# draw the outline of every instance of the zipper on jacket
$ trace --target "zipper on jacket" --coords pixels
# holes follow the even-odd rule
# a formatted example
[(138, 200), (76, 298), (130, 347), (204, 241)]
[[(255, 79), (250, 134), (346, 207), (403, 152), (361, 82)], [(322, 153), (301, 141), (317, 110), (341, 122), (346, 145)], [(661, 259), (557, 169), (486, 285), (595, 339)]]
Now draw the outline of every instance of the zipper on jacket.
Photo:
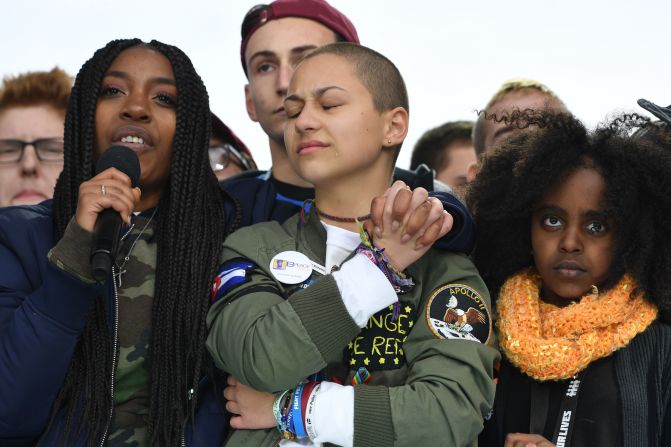
[(108, 433), (113, 415), (114, 403), (113, 401), (114, 397), (114, 383), (117, 359), (118, 337), (118, 312), (119, 303), (117, 286), (115, 278), (116, 278), (116, 267), (112, 265), (112, 278), (114, 297), (114, 317), (113, 340), (113, 358), (111, 374), (110, 390), (111, 406), (110, 406), (107, 424), (99, 446), (103, 447), (105, 443)]

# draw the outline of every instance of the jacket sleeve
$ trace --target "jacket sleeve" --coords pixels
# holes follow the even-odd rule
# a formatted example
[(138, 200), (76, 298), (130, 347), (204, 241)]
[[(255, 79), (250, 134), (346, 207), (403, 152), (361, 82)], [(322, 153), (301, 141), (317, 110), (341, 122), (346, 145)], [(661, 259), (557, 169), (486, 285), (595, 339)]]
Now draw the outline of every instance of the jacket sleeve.
[[(408, 375), (403, 385), (392, 387), (359, 385), (355, 386), (354, 421), (354, 446), (372, 446), (391, 445), (398, 446), (441, 445), (462, 446), (474, 443), (483, 426), (483, 420), (492, 407), (494, 398), (493, 367), (499, 353), (487, 343), (465, 340), (436, 337), (429, 326), (427, 308), (430, 304), (424, 299), (421, 313), (403, 346), (408, 366)], [(486, 288), (469, 260), (464, 256), (450, 255), (451, 261), (449, 265), (432, 264), (435, 270), (446, 272), (444, 276), (436, 285), (455, 283), (467, 285), (478, 291), (489, 309), (489, 298)]]
[(36, 437), (44, 430), (55, 398), (67, 371), (71, 357), (84, 326), (87, 314), (95, 296), (102, 292), (94, 286), (86, 284), (48, 262), (47, 253), (50, 248), (52, 230), (51, 226), (33, 227), (20, 220), (12, 219), (6, 212), (0, 215), (0, 323), (0, 439)]
[(439, 249), (469, 255), (473, 249), (475, 241), (475, 225), (471, 215), (464, 203), (455, 196), (447, 192), (439, 192), (435, 191), (430, 193), (430, 197), (435, 197), (439, 199), (443, 205), (444, 209), (453, 217), (454, 221), (452, 229), (444, 236), (436, 242), (434, 246)]
[[(319, 371), (329, 362), (342, 356), (342, 349), (360, 330), (346, 309), (333, 276), (328, 275), (317, 278), (310, 287), (297, 291), (285, 299), (286, 290), (273, 279), (267, 269), (257, 266), (246, 272), (246, 282), (233, 289), (213, 306), (208, 315), (209, 334), (207, 346), (217, 366), (257, 390), (275, 392), (292, 387), (303, 378)], [(249, 257), (229, 248), (224, 249), (224, 260)]]

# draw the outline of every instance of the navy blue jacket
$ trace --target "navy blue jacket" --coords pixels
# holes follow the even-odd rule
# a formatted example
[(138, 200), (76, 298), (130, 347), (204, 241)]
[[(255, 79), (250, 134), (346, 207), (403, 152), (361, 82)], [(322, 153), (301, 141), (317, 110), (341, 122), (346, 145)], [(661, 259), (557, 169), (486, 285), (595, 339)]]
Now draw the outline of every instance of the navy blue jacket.
[[(41, 438), (43, 446), (57, 445), (62, 418), (57, 418), (49, 433), (43, 434), (48, 422), (52, 406), (69, 367), (70, 361), (96, 296), (106, 296), (108, 309), (113, 309), (113, 294), (102, 285), (88, 285), (54, 266), (47, 260), (47, 253), (57, 243), (50, 200), (38, 205), (0, 208), (0, 444), (4, 446), (33, 445)], [(296, 204), (276, 199), (277, 192), (271, 182), (255, 179), (247, 179), (239, 186), (230, 188), (230, 194), (241, 205), (242, 213), (240, 222), (242, 226), (269, 220), (284, 221), (300, 209)], [(220, 388), (216, 391), (210, 383), (203, 382), (199, 391), (199, 405), (193, 425), (188, 427), (185, 434), (187, 445), (221, 446), (227, 426)], [(455, 230), (442, 240), (442, 247), (456, 251), (470, 251), (473, 238), (473, 226), (471, 218), (463, 204), (449, 194), (439, 196), (447, 210), (455, 217)], [(227, 207), (227, 228), (230, 229), (234, 214), (231, 203)], [(77, 446), (85, 444), (82, 438)], [(116, 316), (110, 315), (110, 322)]]

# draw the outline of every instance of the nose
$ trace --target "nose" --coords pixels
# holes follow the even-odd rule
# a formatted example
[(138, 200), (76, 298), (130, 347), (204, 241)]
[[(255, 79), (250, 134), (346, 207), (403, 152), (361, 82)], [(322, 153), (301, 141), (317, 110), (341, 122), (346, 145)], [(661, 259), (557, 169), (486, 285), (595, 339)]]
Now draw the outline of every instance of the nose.
[(320, 122), (317, 115), (315, 110), (316, 106), (311, 101), (307, 101), (300, 113), (295, 120), (295, 125), (297, 130), (302, 133), (308, 133), (317, 130), (320, 126)]
[(30, 176), (35, 175), (39, 162), (34, 145), (30, 144), (25, 147), (20, 163), (22, 174), (25, 176)]
[(127, 120), (147, 122), (151, 120), (151, 117), (148, 104), (148, 96), (141, 91), (135, 91), (137, 92), (132, 92), (127, 96), (125, 101), (121, 110), (121, 118)]
[(582, 252), (583, 246), (580, 234), (580, 230), (577, 225), (575, 226), (569, 226), (564, 232), (560, 240), (560, 244), (559, 248), (561, 252), (568, 253), (577, 253)]
[(294, 71), (294, 67), (287, 63), (283, 63), (279, 68), (277, 77), (276, 82), (276, 88), (277, 94), (283, 98), (285, 97), (287, 92), (290, 81)]

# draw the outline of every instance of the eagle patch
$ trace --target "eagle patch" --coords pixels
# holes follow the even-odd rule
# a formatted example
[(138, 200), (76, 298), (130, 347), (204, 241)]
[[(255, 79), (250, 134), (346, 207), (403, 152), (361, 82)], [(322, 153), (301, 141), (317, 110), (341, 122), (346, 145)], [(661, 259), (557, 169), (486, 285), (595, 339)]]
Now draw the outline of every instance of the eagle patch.
[(440, 287), (433, 292), (426, 307), (426, 316), (427, 324), (431, 331), (437, 338), (452, 339), (462, 339), (476, 341), (486, 344), (489, 340), (491, 335), (491, 318), (488, 307), (480, 294), (469, 286), (461, 284), (447, 284)]

